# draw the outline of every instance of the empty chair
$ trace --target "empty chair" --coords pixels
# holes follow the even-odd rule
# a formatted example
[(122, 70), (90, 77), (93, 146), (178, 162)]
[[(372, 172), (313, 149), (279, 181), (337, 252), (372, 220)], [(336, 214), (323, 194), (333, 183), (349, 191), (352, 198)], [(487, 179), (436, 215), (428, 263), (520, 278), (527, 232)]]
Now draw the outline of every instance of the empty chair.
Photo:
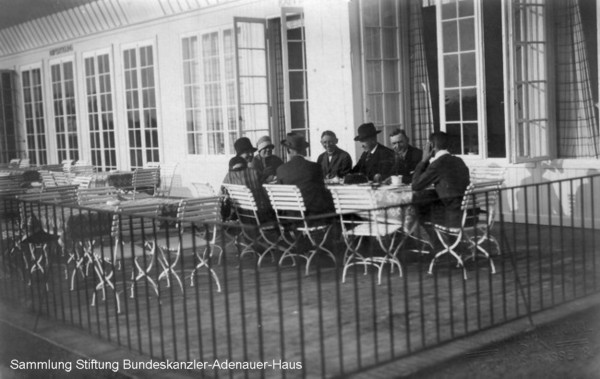
[(54, 179), (56, 185), (59, 186), (70, 185), (72, 180), (68, 173), (62, 172), (51, 172), (52, 175)]
[(165, 163), (149, 162), (146, 168), (158, 168), (160, 173), (159, 177), (160, 179), (160, 185), (156, 189), (156, 196), (169, 196), (171, 191), (172, 185), (174, 178), (176, 169), (178, 164), (176, 163)]
[(28, 158), (24, 158), (20, 160), (19, 164), (19, 168), (29, 168), (30, 166), (30, 159)]
[(132, 179), (132, 198), (134, 199), (139, 198), (141, 193), (149, 193), (152, 195), (154, 195), (159, 182), (159, 168), (139, 168), (134, 171)]
[(14, 158), (10, 160), (8, 166), (10, 168), (18, 168), (20, 164), (21, 159), (18, 158)]
[[(346, 249), (344, 256), (344, 264), (342, 280), (344, 283), (348, 268), (354, 265), (361, 265), (366, 268), (369, 264), (378, 268), (378, 284), (381, 284), (382, 273), (385, 265), (389, 263), (393, 272), (394, 265), (398, 267), (399, 273), (402, 277), (402, 266), (396, 255), (404, 240), (402, 233), (402, 224), (398, 222), (393, 222), (393, 218), (380, 218), (376, 213), (377, 206), (371, 188), (355, 186), (338, 186), (329, 188), (332, 194), (336, 211), (339, 216)], [(366, 237), (376, 239), (384, 254), (376, 256), (372, 251), (367, 254), (359, 250)]]
[(50, 171), (46, 170), (40, 170), (38, 171), (42, 179), (42, 184), (44, 188), (52, 187), (56, 187), (56, 183), (53, 175)]
[(118, 194), (116, 188), (108, 186), (107, 187), (87, 188), (78, 188), (77, 193), (78, 204), (81, 206), (92, 206), (100, 204), (104, 204), (110, 201), (116, 200)]
[(160, 263), (162, 267), (162, 271), (158, 278), (166, 278), (169, 286), (171, 276), (175, 278), (183, 290), (181, 279), (175, 269), (184, 251), (192, 250), (194, 254), (194, 268), (191, 274), (190, 282), (193, 287), (196, 280), (196, 272), (205, 266), (217, 285), (217, 292), (221, 291), (220, 284), (217, 274), (211, 267), (209, 261), (215, 249), (219, 251), (219, 258), (224, 250), (216, 243), (217, 229), (216, 224), (219, 219), (219, 197), (215, 197), (184, 199), (179, 203), (177, 213), (177, 227), (169, 237), (159, 241), (158, 245), (161, 253)]
[(84, 189), (90, 187), (93, 180), (93, 176), (83, 176), (79, 175), (81, 176), (76, 176), (71, 180), (71, 184), (72, 184)]
[[(324, 245), (331, 230), (331, 223), (325, 219), (314, 219), (309, 222), (306, 218), (306, 207), (301, 193), (298, 187), (293, 185), (264, 184), (263, 186), (267, 191), (272, 206), (275, 212), (279, 225), (282, 240), (289, 246), (284, 252), (280, 259), (279, 264), (281, 265), (286, 258), (291, 258), (295, 264), (295, 258), (301, 258), (306, 260), (306, 275), (308, 275), (311, 262), (318, 252), (324, 252), (334, 263), (336, 262), (334, 254), (328, 249)], [(295, 251), (299, 242), (299, 237), (289, 233), (300, 233), (310, 244), (312, 248), (308, 251)]]
[(119, 262), (125, 265), (129, 262), (133, 263), (132, 281), (131, 290), (131, 297), (133, 298), (135, 294), (135, 288), (138, 281), (145, 278), (157, 295), (159, 294), (158, 287), (155, 280), (150, 275), (156, 259), (156, 236), (160, 228), (160, 222), (157, 218), (158, 206), (155, 204), (145, 205), (121, 205), (113, 216), (111, 231), (111, 235), (114, 242), (113, 259), (110, 263), (113, 267), (120, 266)]
[[(461, 225), (456, 227), (430, 223), (434, 229), (443, 249), (436, 253), (430, 264), (428, 272), (431, 274), (435, 263), (438, 258), (449, 253), (463, 269), (463, 275), (466, 280), (467, 276), (464, 266), (464, 262), (457, 248), (461, 242), (467, 243), (471, 248), (472, 253), (470, 257), (474, 259), (476, 254), (481, 254), (488, 259), (492, 273), (495, 273), (495, 267), (489, 253), (482, 244), (486, 241), (493, 243), (499, 251), (499, 245), (494, 237), (490, 233), (494, 223), (496, 201), (504, 179), (500, 180), (477, 183), (471, 183), (466, 189), (461, 206), (462, 213)], [(480, 214), (485, 215), (484, 219), (480, 220)]]

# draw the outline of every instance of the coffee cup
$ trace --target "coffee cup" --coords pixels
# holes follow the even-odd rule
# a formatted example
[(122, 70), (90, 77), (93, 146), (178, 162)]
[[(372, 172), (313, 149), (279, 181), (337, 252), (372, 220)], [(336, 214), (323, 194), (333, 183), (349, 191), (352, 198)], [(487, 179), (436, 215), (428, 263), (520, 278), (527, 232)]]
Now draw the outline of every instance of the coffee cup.
[(394, 185), (400, 185), (402, 183), (402, 179), (401, 176), (391, 176), (391, 184)]

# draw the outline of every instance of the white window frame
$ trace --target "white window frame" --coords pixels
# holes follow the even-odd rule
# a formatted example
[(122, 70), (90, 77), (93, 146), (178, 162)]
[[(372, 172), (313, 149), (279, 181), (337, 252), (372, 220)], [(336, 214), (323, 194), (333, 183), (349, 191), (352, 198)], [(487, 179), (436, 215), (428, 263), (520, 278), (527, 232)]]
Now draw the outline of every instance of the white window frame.
[[(233, 78), (226, 78), (226, 56), (224, 38), (225, 33), (229, 30), (233, 43), (234, 35), (234, 27), (224, 26), (223, 27), (208, 29), (198, 32), (182, 35), (180, 39), (183, 78), (182, 79), (184, 94), (184, 113), (183, 117), (186, 123), (186, 154), (191, 156), (214, 157), (234, 154), (233, 142), (239, 135), (239, 128), (237, 102), (238, 97), (237, 88), (237, 72), (235, 66), (235, 51), (231, 51), (234, 62), (233, 73)], [(219, 82), (220, 88), (219, 105), (211, 108), (220, 110), (221, 114), (222, 128), (217, 132), (223, 135), (224, 149), (222, 154), (209, 152), (208, 108), (209, 100), (206, 95), (205, 67), (202, 46), (203, 36), (217, 34), (219, 66)], [(186, 83), (185, 78), (183, 52), (183, 43), (185, 39), (196, 38), (196, 48), (197, 56), (186, 61), (195, 62), (195, 83)], [(195, 101), (192, 108), (187, 108), (185, 101), (185, 88), (198, 86)], [(190, 152), (189, 145), (192, 135), (202, 135), (200, 152)], [(193, 111), (194, 119), (197, 128), (192, 131), (187, 129), (188, 118), (187, 111)], [(233, 102), (228, 101), (227, 85), (230, 81), (233, 86)], [(229, 111), (233, 107), (235, 127), (230, 129)], [(230, 134), (234, 134), (235, 138), (231, 139)]]
[(515, 13), (514, 4), (514, 0), (504, 1), (505, 9), (505, 15), (507, 33), (511, 38), (507, 38), (508, 52), (505, 56), (508, 61), (509, 72), (508, 79), (506, 83), (508, 103), (507, 111), (508, 115), (507, 120), (510, 126), (510, 132), (507, 134), (510, 146), (510, 160), (515, 163), (532, 162), (551, 159), (556, 156), (556, 123), (554, 112), (550, 112), (550, 105), (555, 104), (554, 97), (554, 74), (552, 70), (554, 60), (552, 48), (553, 44), (550, 38), (550, 32), (551, 28), (550, 24), (552, 11), (549, 3), (545, 2), (546, 11), (544, 27), (546, 50), (545, 70), (547, 75), (546, 80), (546, 90), (547, 94), (546, 103), (547, 124), (546, 135), (546, 153), (531, 157), (519, 156), (518, 151), (518, 116), (517, 108), (519, 105), (516, 82), (517, 78), (517, 65), (515, 33), (515, 21), (513, 17)]
[[(119, 167), (120, 157), (119, 152), (118, 135), (115, 105), (116, 88), (115, 87), (115, 67), (113, 61), (112, 49), (103, 49), (89, 52), (82, 54), (82, 75), (84, 86), (84, 94), (86, 106), (85, 113), (87, 117), (85, 123), (88, 127), (89, 138), (90, 162), (101, 170), (117, 169)], [(115, 153), (115, 160), (114, 165), (108, 166), (106, 163), (106, 156), (102, 154), (101, 162), (94, 162), (94, 150), (98, 150), (98, 148), (93, 148), (92, 133), (99, 133), (100, 137), (100, 144), (99, 151), (103, 151), (107, 148), (105, 144), (105, 134), (112, 132), (109, 130), (105, 130), (102, 123), (102, 115), (111, 113), (114, 126), (112, 133), (112, 137), (115, 142), (113, 149)], [(109, 74), (110, 76), (109, 82), (111, 87), (110, 95), (111, 103), (109, 112), (102, 112), (101, 104), (102, 100), (101, 95), (104, 94), (99, 92), (100, 85), (99, 81), (98, 62), (98, 57), (108, 55)], [(87, 79), (88, 78), (87, 71), (86, 60), (92, 58), (94, 63), (94, 75), (92, 76), (97, 90), (95, 96), (98, 108), (94, 114), (90, 114), (88, 98), (91, 96), (88, 94)], [(99, 127), (98, 131), (93, 131), (90, 122), (90, 117), (95, 117)]]
[[(462, 111), (460, 120), (458, 122), (461, 129), (460, 144), (461, 142), (461, 152), (455, 152), (457, 155), (472, 158), (486, 158), (488, 154), (487, 143), (487, 135), (486, 120), (487, 116), (486, 109), (485, 89), (484, 50), (482, 34), (483, 30), (482, 23), (483, 17), (481, 0), (473, 0), (474, 38), (476, 75), (475, 90), (477, 98), (477, 118), (476, 122), (466, 121), (462, 119)], [(445, 103), (445, 82), (443, 40), (442, 13), (442, 0), (437, 0), (436, 7), (437, 58), (438, 62), (439, 106), (440, 130), (447, 132), (447, 125)], [(463, 127), (464, 123), (476, 123), (478, 136), (478, 153), (461, 154), (464, 150)], [(459, 81), (457, 89), (462, 89), (464, 88)], [(471, 50), (460, 50), (459, 53), (464, 53)], [(462, 98), (463, 97), (459, 97), (459, 102)]]
[[(48, 62), (49, 70), (50, 93), (51, 99), (50, 103), (52, 112), (52, 123), (54, 127), (55, 143), (55, 151), (57, 155), (58, 163), (65, 159), (74, 160), (79, 160), (83, 158), (82, 153), (82, 135), (80, 126), (81, 122), (81, 112), (79, 112), (78, 105), (79, 98), (77, 85), (78, 79), (78, 73), (74, 55), (52, 60)], [(71, 62), (72, 68), (73, 92), (73, 98), (74, 114), (67, 114), (66, 105), (66, 96), (64, 72), (64, 65)], [(54, 88), (53, 67), (58, 66), (61, 77), (59, 83), (62, 92), (62, 96), (60, 100), (60, 105), (62, 108), (62, 115), (57, 115), (55, 109), (55, 102), (58, 100), (54, 98)], [(70, 144), (68, 121), (70, 115), (75, 117), (75, 134), (77, 141), (77, 149), (73, 148)], [(61, 118), (64, 125), (64, 129), (61, 133), (58, 129), (57, 118)], [(59, 147), (59, 135), (64, 134), (65, 147)], [(60, 157), (61, 151), (66, 153), (66, 156)]]
[[(20, 94), (22, 107), (21, 114), (24, 126), (24, 133), (27, 156), (31, 161), (32, 164), (48, 164), (50, 155), (49, 153), (51, 144), (50, 143), (49, 132), (48, 128), (46, 103), (43, 101), (46, 95), (44, 85), (45, 72), (42, 63), (40, 63), (19, 67), (19, 81), (18, 86)], [(32, 105), (32, 112), (34, 123), (33, 127), (34, 131), (33, 136), (36, 141), (33, 150), (30, 145), (28, 139), (30, 135), (27, 130), (27, 123), (25, 107), (25, 102), (23, 82), (23, 73), (27, 71), (31, 73), (31, 72), (38, 69), (40, 73), (41, 101), (41, 108), (44, 114), (42, 118), (44, 130), (44, 134), (43, 138), (45, 143), (45, 148), (40, 148), (37, 142), (40, 137), (37, 132), (38, 126), (35, 120), (38, 120), (36, 110), (33, 101), (33, 93), (31, 93)], [(32, 150), (35, 155), (35, 158), (30, 155)], [(40, 160), (41, 156), (45, 159)]]
[[(397, 57), (393, 60), (397, 60), (397, 89), (394, 91), (385, 91), (383, 85), (388, 81), (385, 76), (385, 70), (381, 69), (380, 77), (382, 87), (379, 92), (381, 97), (381, 120), (372, 118), (373, 110), (369, 109), (369, 95), (367, 77), (367, 60), (368, 60), (365, 47), (365, 24), (364, 19), (363, 4), (367, 2), (375, 2), (372, 0), (360, 0), (358, 6), (360, 42), (361, 46), (361, 69), (362, 89), (363, 119), (367, 122), (373, 122), (378, 129), (382, 130), (381, 137), (384, 142), (389, 140), (389, 137), (394, 129), (404, 129), (408, 124), (410, 117), (410, 109), (409, 98), (406, 91), (407, 87), (406, 76), (403, 72), (403, 68), (408, 67), (407, 63), (407, 59), (404, 54), (407, 44), (401, 14), (406, 7), (399, 1), (394, 2), (395, 6), (395, 10), (397, 37), (396, 45), (397, 53)], [(385, 94), (397, 94), (398, 98), (398, 123), (393, 123), (386, 119)], [(383, 36), (380, 35), (379, 40), (380, 44), (379, 48), (381, 56), (377, 59), (371, 59), (383, 62), (392, 58), (383, 58)], [(381, 20), (381, 9), (379, 15), (380, 18), (378, 26), (380, 29), (391, 28), (391, 26), (383, 26)]]
[[(125, 128), (128, 154), (127, 165), (131, 168), (145, 167), (150, 162), (154, 162), (147, 159), (149, 148), (156, 149), (159, 162), (163, 153), (161, 150), (162, 143), (160, 131), (161, 131), (161, 123), (159, 98), (158, 73), (158, 55), (155, 40), (145, 40), (129, 44), (125, 44), (121, 45), (120, 52), (122, 84)], [(141, 70), (140, 50), (146, 47), (152, 47), (153, 70), (152, 74), (154, 86), (154, 106), (156, 121), (156, 146), (147, 146), (146, 141), (146, 131), (153, 128), (147, 129), (144, 124), (145, 120), (144, 115)], [(135, 149), (141, 150), (141, 166), (132, 160), (131, 151), (134, 150), (130, 136), (131, 132), (129, 125), (127, 101), (128, 89), (127, 84), (125, 58), (125, 52), (129, 50), (134, 50), (136, 57), (136, 76), (137, 84), (136, 91), (138, 95), (138, 106), (137, 111), (140, 124), (140, 146), (135, 146)]]

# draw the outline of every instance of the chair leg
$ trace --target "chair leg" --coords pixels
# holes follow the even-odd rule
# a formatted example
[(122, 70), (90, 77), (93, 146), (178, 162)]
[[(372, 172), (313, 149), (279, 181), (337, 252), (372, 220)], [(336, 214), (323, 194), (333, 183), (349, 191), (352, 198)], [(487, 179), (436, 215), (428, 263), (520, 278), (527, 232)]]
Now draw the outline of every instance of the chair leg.
[(455, 241), (451, 244), (447, 243), (443, 233), (436, 229), (435, 230), (438, 238), (444, 247), (444, 249), (437, 253), (433, 258), (430, 263), (428, 274), (432, 274), (433, 267), (437, 259), (441, 256), (447, 254), (451, 254), (457, 261), (457, 267), (462, 267), (463, 271), (463, 276), (466, 281), (467, 275), (463, 260), (461, 258), (454, 249), (458, 246), (462, 238), (462, 232), (455, 236), (456, 237)]

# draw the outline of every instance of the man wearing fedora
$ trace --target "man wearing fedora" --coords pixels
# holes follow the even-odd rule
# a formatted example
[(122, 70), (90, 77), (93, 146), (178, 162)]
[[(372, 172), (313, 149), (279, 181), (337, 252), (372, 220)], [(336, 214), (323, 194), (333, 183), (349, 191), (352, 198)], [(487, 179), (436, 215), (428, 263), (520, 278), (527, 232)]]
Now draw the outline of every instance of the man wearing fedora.
[(360, 141), (364, 151), (356, 165), (352, 170), (352, 173), (360, 173), (366, 176), (370, 180), (386, 180), (392, 173), (395, 159), (395, 155), (394, 151), (382, 145), (377, 142), (377, 134), (381, 132), (376, 129), (373, 123), (366, 123), (359, 126), (358, 131), (358, 135), (353, 140)]
[(258, 172), (261, 183), (267, 183), (272, 181), (275, 177), (277, 168), (284, 163), (278, 156), (273, 154), (274, 146), (270, 137), (268, 136), (262, 136), (257, 143), (257, 150), (258, 154), (254, 157), (251, 166), (253, 168)]
[(305, 157), (306, 151), (309, 145), (306, 141), (303, 135), (293, 132), (287, 134), (286, 139), (280, 143), (286, 148), (289, 160), (277, 169), (277, 180), (279, 184), (295, 185), (299, 188), (304, 200), (307, 210), (307, 215), (330, 213), (334, 213), (334, 206), (331, 194), (327, 189), (324, 182), (322, 169), (320, 165), (316, 163), (308, 161)]
[(322, 168), (325, 179), (342, 178), (352, 170), (352, 159), (348, 153), (337, 146), (338, 140), (334, 132), (329, 130), (327, 130), (322, 133), (321, 139), (321, 143), (325, 150), (325, 152), (318, 156), (317, 162)]

